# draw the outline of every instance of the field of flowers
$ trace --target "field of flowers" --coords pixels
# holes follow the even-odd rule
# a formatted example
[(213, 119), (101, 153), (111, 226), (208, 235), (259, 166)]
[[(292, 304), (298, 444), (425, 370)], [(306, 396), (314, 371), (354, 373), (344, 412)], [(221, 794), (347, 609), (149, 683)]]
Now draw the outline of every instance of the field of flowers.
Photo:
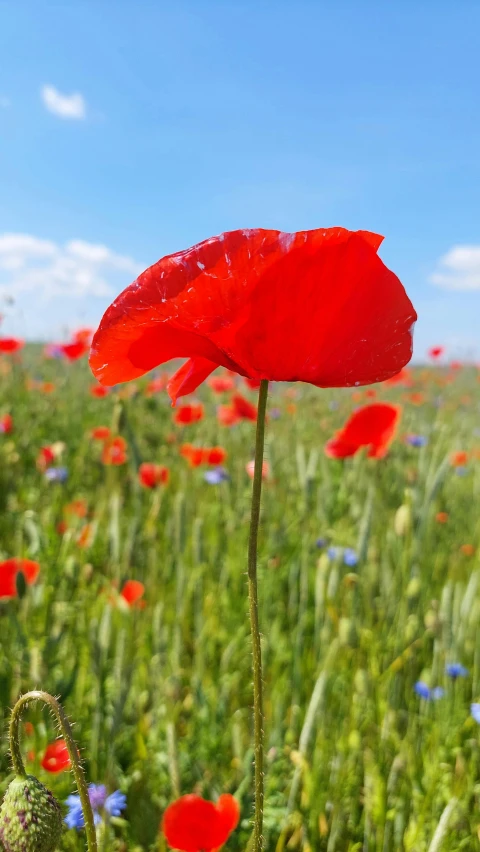
[[(59, 697), (74, 727), (89, 783), (106, 786), (97, 790), (99, 850), (167, 850), (160, 824), (166, 807), (181, 795), (194, 792), (214, 801), (223, 793), (235, 795), (241, 819), (224, 848), (234, 852), (247, 849), (252, 811), (252, 680), (246, 580), (246, 562), (258, 389), (223, 369), (172, 409), (162, 371), (106, 391), (95, 383), (84, 358), (28, 345), (19, 353), (0, 357), (0, 698), (5, 734), (11, 707), (22, 692), (39, 687)], [(309, 385), (270, 384), (259, 549), (260, 618), (264, 660), (266, 761), (265, 848), (270, 852), (355, 852), (480, 850), (480, 518), (480, 442), (477, 369), (457, 364), (412, 368), (373, 388), (321, 390)], [(22, 752), (28, 770), (49, 787), (62, 804), (75, 790), (64, 745), (46, 709), (34, 704), (22, 716)], [(325, 449), (356, 409), (380, 402), (399, 406), (387, 452), (371, 458), (364, 449), (344, 459)], [(75, 801), (70, 800), (59, 850), (84, 850), (85, 838)], [(0, 799), (12, 777), (7, 736), (0, 741)]]

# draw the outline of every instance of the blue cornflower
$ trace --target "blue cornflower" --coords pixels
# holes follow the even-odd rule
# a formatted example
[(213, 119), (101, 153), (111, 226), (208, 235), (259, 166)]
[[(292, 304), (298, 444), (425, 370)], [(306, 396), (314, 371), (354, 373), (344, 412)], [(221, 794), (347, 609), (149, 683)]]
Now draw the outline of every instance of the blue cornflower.
[[(95, 825), (97, 825), (102, 822), (102, 817), (99, 811), (104, 811), (110, 816), (119, 817), (126, 806), (126, 796), (118, 790), (108, 796), (105, 785), (90, 784), (88, 789), (89, 797), (93, 812)], [(69, 809), (64, 821), (69, 828), (74, 828), (79, 829), (84, 828), (85, 824), (81, 803), (79, 795), (70, 795), (65, 802)]]
[(271, 418), (275, 420), (279, 419), (281, 416), (281, 409), (277, 407), (273, 407), (275, 408), (270, 409), (269, 413)]
[(324, 548), (325, 547), (327, 543), (327, 539), (323, 537), (319, 537), (316, 541), (316, 547), (320, 549)]
[(455, 680), (459, 677), (465, 677), (469, 674), (468, 670), (462, 664), (458, 663), (452, 663), (446, 665), (446, 674)]
[(217, 485), (229, 479), (229, 475), (222, 467), (217, 467), (210, 470), (205, 471), (204, 476), (204, 480), (209, 484), (213, 485)]
[(358, 562), (358, 556), (356, 552), (351, 548), (346, 547), (343, 552), (343, 561), (346, 566), (351, 567), (356, 566)]
[(461, 476), (465, 476), (467, 472), (467, 468), (463, 466), (459, 466), (455, 468), (456, 475)]
[(473, 719), (479, 724), (480, 724), (480, 703), (472, 703), (470, 708)]
[(428, 443), (428, 439), (426, 436), (413, 434), (406, 435), (406, 442), (411, 446), (419, 448), (424, 446)]
[(340, 553), (340, 549), (336, 547), (332, 546), (330, 546), (327, 551), (328, 558), (333, 561), (334, 561), (339, 558)]
[(49, 467), (45, 472), (45, 478), (50, 482), (57, 482), (62, 483), (66, 481), (68, 477), (68, 472), (67, 468), (63, 467)]
[(425, 700), (437, 700), (443, 697), (444, 691), (442, 687), (434, 687), (432, 690), (424, 681), (419, 681), (415, 684), (414, 689), (417, 695), (421, 698)]

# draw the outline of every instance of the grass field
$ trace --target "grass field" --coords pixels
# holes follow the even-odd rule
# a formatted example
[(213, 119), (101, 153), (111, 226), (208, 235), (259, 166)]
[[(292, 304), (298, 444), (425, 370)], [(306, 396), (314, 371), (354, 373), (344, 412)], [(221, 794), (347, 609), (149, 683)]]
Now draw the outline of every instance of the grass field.
[[(264, 662), (267, 760), (265, 826), (266, 850), (412, 852), (480, 849), (480, 727), (471, 714), (471, 703), (480, 701), (480, 515), (479, 372), (466, 366), (458, 370), (414, 368), (412, 387), (379, 385), (376, 398), (404, 405), (398, 435), (385, 459), (368, 459), (364, 452), (342, 462), (325, 457), (323, 446), (357, 406), (372, 402), (367, 390), (324, 391), (305, 385), (270, 387), (266, 448), (270, 474), (264, 483), (259, 565)], [(214, 800), (223, 792), (235, 793), (241, 805), (242, 821), (224, 848), (234, 852), (246, 849), (252, 806), (252, 682), (246, 582), (246, 552), (252, 484), (245, 467), (253, 457), (255, 423), (245, 420), (230, 428), (218, 424), (215, 409), (229, 399), (204, 386), (197, 392), (206, 416), (191, 425), (177, 426), (166, 392), (145, 394), (149, 379), (116, 389), (103, 399), (90, 395), (93, 381), (85, 362), (44, 361), (33, 347), (19, 361), (1, 360), (0, 414), (11, 413), (14, 431), (0, 435), (0, 558), (23, 557), (39, 562), (41, 571), (32, 586), (18, 582), (19, 596), (0, 600), (0, 695), (5, 731), (10, 709), (21, 692), (38, 686), (62, 698), (83, 753), (88, 780), (127, 794), (127, 810), (99, 828), (100, 850), (166, 850), (159, 826), (165, 806), (180, 794), (194, 791)], [(75, 788), (70, 772), (48, 773), (40, 766), (46, 747), (58, 734), (46, 711), (33, 706), (25, 716), (23, 751), (29, 767), (63, 802)], [(205, 480), (206, 466), (191, 467), (179, 448), (184, 444), (225, 448), (228, 478), (214, 485)], [(127, 441), (127, 461), (115, 466), (102, 464), (102, 447), (90, 431), (104, 425)], [(157, 462), (170, 470), (169, 483), (150, 490), (141, 486), (137, 474), (140, 462)], [(41, 447), (59, 444), (52, 467), (66, 467), (68, 479), (52, 482), (37, 460)], [(139, 604), (130, 607), (118, 593), (131, 578), (143, 582), (146, 591)], [(11, 777), (6, 735), (0, 745), (0, 796)], [(60, 849), (84, 850), (84, 833), (66, 829)], [(414, 688), (418, 680), (445, 691), (422, 699)], [(467, 676), (449, 677), (445, 666), (459, 662), (469, 671)], [(239, 391), (253, 403), (257, 396), (237, 377)], [(465, 463), (456, 467), (450, 456), (459, 450), (469, 453)], [(404, 439), (409, 433), (428, 439), (415, 447)], [(76, 500), (86, 502), (84, 509), (65, 509)]]

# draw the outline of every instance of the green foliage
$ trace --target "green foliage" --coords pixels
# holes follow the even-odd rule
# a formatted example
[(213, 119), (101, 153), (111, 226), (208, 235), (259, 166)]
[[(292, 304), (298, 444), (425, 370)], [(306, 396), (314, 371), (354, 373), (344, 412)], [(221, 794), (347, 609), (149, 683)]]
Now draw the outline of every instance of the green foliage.
[[(377, 462), (361, 454), (343, 462), (326, 459), (322, 446), (353, 410), (352, 391), (332, 392), (298, 385), (294, 405), (281, 384), (272, 386), (268, 409), (279, 408), (282, 416), (268, 418), (266, 450), (272, 473), (264, 485), (259, 560), (261, 619), (263, 635), (267, 756), (265, 830), (267, 851), (354, 852), (410, 852), (479, 850), (479, 728), (470, 715), (470, 702), (480, 700), (480, 525), (479, 521), (480, 461), (470, 458), (465, 476), (457, 476), (448, 461), (451, 451), (479, 447), (476, 374), (465, 368), (435, 406), (437, 371), (414, 375), (427, 400), (422, 406), (405, 405), (400, 434), (386, 458)], [(125, 817), (103, 827), (100, 848), (141, 851), (166, 849), (158, 830), (164, 808), (177, 794), (195, 791), (213, 800), (223, 791), (237, 794), (243, 820), (225, 848), (232, 852), (246, 849), (252, 805), (251, 657), (246, 598), (246, 557), (251, 487), (244, 465), (253, 457), (254, 426), (247, 422), (223, 429), (214, 418), (217, 399), (206, 386), (198, 394), (205, 404), (206, 418), (191, 426), (175, 427), (167, 395), (146, 396), (141, 382), (134, 396), (118, 400), (122, 389), (101, 400), (89, 396), (90, 377), (84, 364), (41, 363), (37, 352), (26, 352), (24, 368), (17, 364), (1, 379), (0, 412), (13, 414), (15, 432), (0, 436), (0, 558), (29, 557), (42, 565), (38, 581), (13, 600), (0, 600), (0, 701), (5, 721), (19, 692), (39, 686), (59, 696), (74, 724), (89, 780), (127, 793)], [(70, 774), (49, 775), (39, 766), (46, 744), (56, 736), (47, 714), (35, 707), (26, 715), (34, 729), (23, 736), (29, 769), (63, 801), (74, 789)], [(213, 487), (178, 452), (182, 442), (227, 448), (230, 480)], [(102, 465), (100, 445), (89, 437), (93, 426), (117, 424), (129, 447), (127, 464), (114, 468)], [(35, 465), (41, 445), (64, 442), (60, 463), (70, 470), (66, 484), (49, 483)], [(153, 492), (141, 487), (136, 474), (139, 461), (153, 461), (170, 467), (170, 484)], [(129, 578), (145, 583), (145, 608), (129, 608), (119, 602), (118, 591)], [(315, 546), (320, 536), (336, 547), (352, 547), (361, 556), (357, 566), (347, 566)], [(441, 701), (423, 702), (413, 691), (417, 679), (446, 689)], [(12, 779), (5, 737), (0, 740), (0, 795)], [(27, 373), (56, 383), (52, 395), (26, 389)], [(469, 669), (469, 677), (454, 682), (445, 675), (445, 663), (459, 660)], [(75, 851), (85, 848), (82, 834), (65, 830), (59, 849)], [(88, 505), (87, 519), (64, 514), (65, 505), (82, 498)], [(428, 446), (415, 449), (400, 439), (408, 431), (428, 436)], [(396, 402), (407, 393), (403, 388), (378, 387), (380, 398)], [(434, 839), (444, 810), (451, 805), (445, 830)], [(445, 525), (435, 521), (439, 510), (450, 515)], [(86, 523), (92, 525), (82, 547), (79, 538)], [(474, 545), (474, 555), (462, 553), (462, 544)], [(57, 529), (62, 520), (69, 526), (62, 536)]]

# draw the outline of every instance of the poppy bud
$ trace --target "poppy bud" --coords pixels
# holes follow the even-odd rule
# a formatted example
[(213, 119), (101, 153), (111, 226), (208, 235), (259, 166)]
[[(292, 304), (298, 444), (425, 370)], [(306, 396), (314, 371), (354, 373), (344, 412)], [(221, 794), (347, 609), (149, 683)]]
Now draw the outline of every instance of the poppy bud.
[(51, 792), (32, 775), (22, 777), (18, 776), (12, 781), (7, 789), (0, 812), (0, 843), (6, 852), (17, 852), (21, 849), (25, 852), (54, 852), (58, 845), (62, 831), (62, 814), (59, 804)]

